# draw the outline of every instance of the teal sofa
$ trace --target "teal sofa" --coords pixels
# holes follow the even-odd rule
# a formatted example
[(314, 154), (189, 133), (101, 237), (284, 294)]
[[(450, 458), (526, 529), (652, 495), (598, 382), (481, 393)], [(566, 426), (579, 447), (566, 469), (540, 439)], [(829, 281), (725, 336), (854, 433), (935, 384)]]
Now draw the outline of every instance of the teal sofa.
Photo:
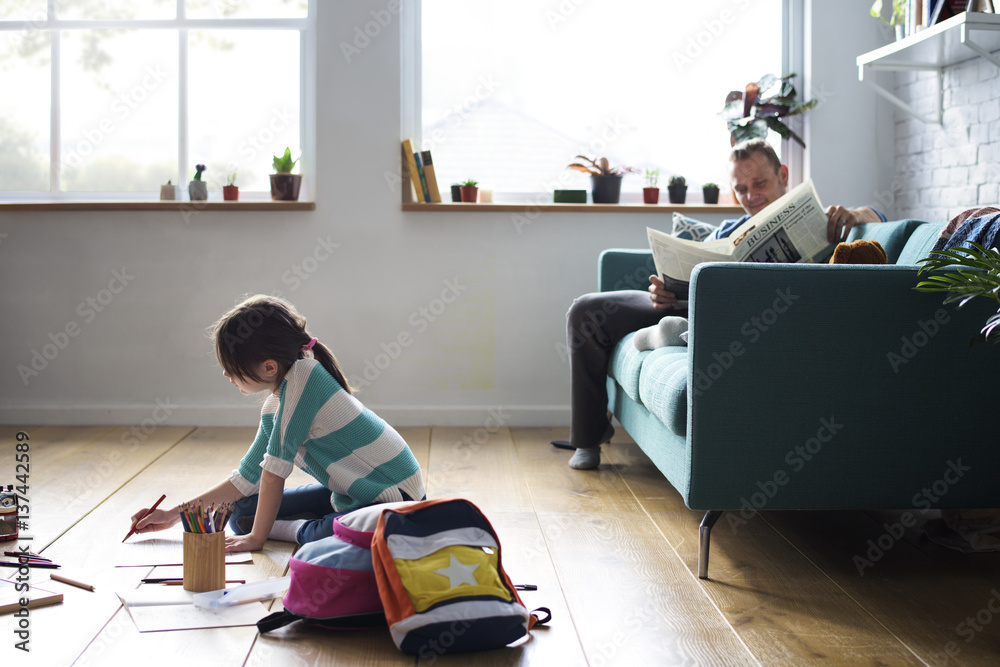
[[(1000, 448), (992, 418), (997, 400), (995, 377), (1000, 368), (1000, 348), (968, 345), (996, 306), (979, 298), (960, 309), (942, 304), (942, 296), (915, 292), (917, 260), (927, 255), (943, 224), (908, 220), (856, 226), (849, 239), (877, 239), (888, 253), (889, 265), (833, 265), (710, 263), (697, 267), (690, 282), (690, 345), (638, 352), (629, 334), (615, 348), (608, 377), (609, 409), (692, 509), (706, 511), (699, 535), (699, 577), (707, 578), (710, 530), (725, 511), (734, 527), (763, 510), (979, 508), (1000, 506)], [(638, 287), (638, 278), (654, 273), (648, 250), (606, 250), (598, 261), (600, 290)]]

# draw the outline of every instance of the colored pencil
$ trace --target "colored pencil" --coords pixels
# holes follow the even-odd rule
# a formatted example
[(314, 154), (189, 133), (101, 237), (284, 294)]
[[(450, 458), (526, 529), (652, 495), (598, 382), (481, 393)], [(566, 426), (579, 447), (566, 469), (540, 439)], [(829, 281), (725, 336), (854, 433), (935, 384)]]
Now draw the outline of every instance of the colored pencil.
[(56, 569), (62, 566), (49, 562), (30, 561), (21, 563), (8, 561), (0, 561), (0, 566), (19, 568), (22, 567)]
[(155, 504), (133, 523), (131, 529), (122, 541), (123, 543), (131, 536), (135, 533), (137, 524), (151, 514), (160, 504), (165, 498), (167, 494), (163, 494), (156, 502)]
[(70, 578), (57, 574), (51, 574), (50, 578), (57, 581), (87, 590), (94, 591), (95, 589), (93, 585), (86, 584)]

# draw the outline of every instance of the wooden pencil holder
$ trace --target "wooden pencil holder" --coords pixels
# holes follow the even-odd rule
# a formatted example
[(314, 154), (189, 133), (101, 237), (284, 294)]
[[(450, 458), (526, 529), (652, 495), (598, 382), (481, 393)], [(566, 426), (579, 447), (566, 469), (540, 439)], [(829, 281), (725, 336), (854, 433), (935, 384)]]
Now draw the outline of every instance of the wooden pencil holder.
[(225, 533), (196, 533), (184, 532), (183, 537), (183, 588), (188, 591), (199, 592), (213, 591), (225, 588)]

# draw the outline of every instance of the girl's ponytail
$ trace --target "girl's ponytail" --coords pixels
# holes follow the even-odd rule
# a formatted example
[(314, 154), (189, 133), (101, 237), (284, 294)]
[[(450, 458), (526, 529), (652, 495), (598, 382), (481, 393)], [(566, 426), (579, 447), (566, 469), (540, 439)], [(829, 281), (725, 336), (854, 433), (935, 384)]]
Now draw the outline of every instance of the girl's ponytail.
[[(313, 357), (332, 375), (348, 394), (353, 394), (354, 390), (350, 385), (341, 368), (336, 358), (329, 348), (322, 343), (318, 341), (312, 347)], [(307, 333), (310, 341), (313, 338)]]

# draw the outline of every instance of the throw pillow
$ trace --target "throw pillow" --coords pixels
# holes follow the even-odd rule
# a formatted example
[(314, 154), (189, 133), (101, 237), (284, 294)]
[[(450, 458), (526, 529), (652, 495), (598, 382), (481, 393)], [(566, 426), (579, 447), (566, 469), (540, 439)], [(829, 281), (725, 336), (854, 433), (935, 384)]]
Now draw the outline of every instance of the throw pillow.
[(673, 212), (673, 224), (671, 234), (678, 238), (696, 241), (701, 241), (708, 237), (716, 228), (715, 226), (699, 221), (676, 212)]

